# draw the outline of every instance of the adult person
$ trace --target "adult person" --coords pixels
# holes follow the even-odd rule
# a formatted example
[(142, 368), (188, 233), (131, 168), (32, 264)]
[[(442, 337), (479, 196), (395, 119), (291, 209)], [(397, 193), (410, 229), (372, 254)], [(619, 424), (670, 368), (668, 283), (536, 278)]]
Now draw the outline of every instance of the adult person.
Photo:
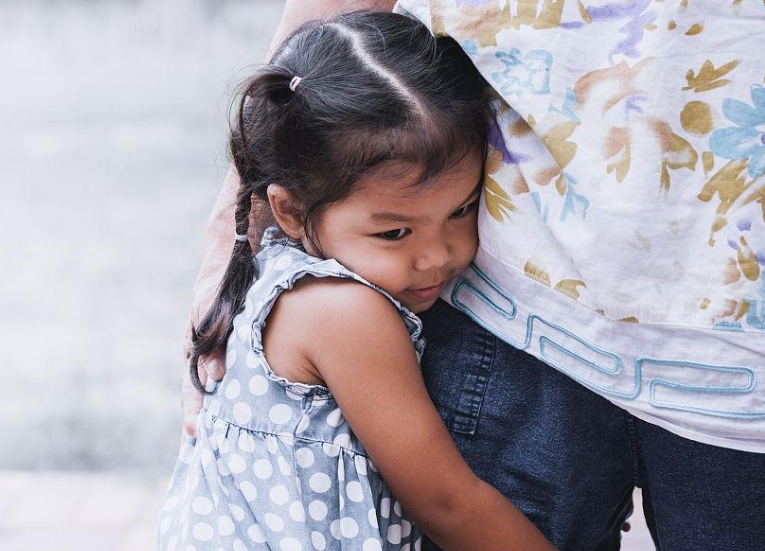
[[(426, 22), (436, 32), (452, 35), (465, 49), (501, 98), (494, 153), (487, 164), (479, 250), (473, 267), (444, 293), (442, 302), (423, 315), (428, 343), (423, 368), (430, 393), (465, 458), (478, 475), (503, 492), (561, 549), (618, 550), (621, 524), (630, 513), (633, 486), (642, 487), (646, 520), (659, 550), (765, 549), (765, 533), (758, 526), (765, 509), (765, 384), (765, 133), (765, 69), (759, 55), (765, 45), (765, 6), (738, 1), (590, 1), (404, 0), (399, 7)], [(279, 32), (316, 15), (371, 7), (369, 2), (287, 1)], [(211, 226), (221, 232), (226, 253), (233, 233), (216, 217)], [(374, 7), (390, 9), (392, 2), (376, 2)]]

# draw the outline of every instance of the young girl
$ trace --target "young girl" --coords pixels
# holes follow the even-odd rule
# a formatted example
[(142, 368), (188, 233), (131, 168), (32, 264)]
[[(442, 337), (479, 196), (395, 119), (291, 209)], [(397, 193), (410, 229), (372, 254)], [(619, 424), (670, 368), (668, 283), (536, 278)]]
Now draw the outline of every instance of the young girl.
[[(419, 549), (422, 530), (446, 550), (553, 549), (533, 525), (495, 490), (476, 478), (462, 460), (425, 390), (417, 360), (424, 347), (417, 313), (430, 307), (450, 280), (468, 266), (477, 248), (477, 209), (490, 113), (484, 98), (483, 81), (454, 41), (434, 38), (422, 24), (392, 13), (356, 13), (299, 28), (277, 51), (271, 62), (247, 82), (231, 139), (231, 150), (240, 179), (233, 252), (215, 303), (193, 333), (191, 373), (196, 378), (198, 360), (226, 347), (227, 373), (219, 388), (206, 397), (196, 437), (180, 455), (159, 524), (160, 550), (392, 550)], [(255, 262), (247, 236), (251, 209), (267, 204), (278, 226), (267, 229)]]

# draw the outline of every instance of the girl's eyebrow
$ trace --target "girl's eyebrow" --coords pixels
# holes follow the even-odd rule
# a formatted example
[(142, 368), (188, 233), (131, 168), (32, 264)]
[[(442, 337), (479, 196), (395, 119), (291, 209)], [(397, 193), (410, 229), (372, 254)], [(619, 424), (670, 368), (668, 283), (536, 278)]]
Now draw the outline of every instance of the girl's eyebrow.
[(477, 199), (480, 194), (483, 183), (483, 178), (482, 176), (476, 185), (460, 204), (461, 207), (471, 202), (475, 199)]
[[(373, 212), (370, 217), (373, 222), (382, 223), (387, 223), (391, 222), (398, 223), (414, 223), (425, 219), (428, 217), (416, 217), (403, 215), (399, 213), (387, 211), (379, 211), (377, 212)], [(478, 183), (458, 205), (462, 206), (472, 201), (476, 196), (480, 195), (482, 181), (481, 179)]]
[(390, 222), (403, 223), (413, 223), (423, 219), (426, 217), (416, 217), (406, 216), (399, 213), (386, 211), (373, 212), (370, 217), (373, 222), (384, 223)]
[(476, 195), (480, 195), (481, 190), (483, 183), (484, 176), (482, 174), (473, 190), (471, 191), (462, 203), (463, 204), (468, 202)]

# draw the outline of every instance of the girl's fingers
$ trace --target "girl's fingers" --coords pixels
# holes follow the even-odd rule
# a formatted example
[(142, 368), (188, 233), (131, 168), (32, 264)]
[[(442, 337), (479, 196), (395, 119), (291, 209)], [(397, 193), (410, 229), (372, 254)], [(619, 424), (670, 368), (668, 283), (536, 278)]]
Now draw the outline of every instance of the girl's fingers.
[[(184, 430), (188, 436), (196, 437), (197, 418), (203, 404), (203, 396), (191, 383), (188, 374), (184, 378), (184, 382), (181, 389), (181, 406), (183, 413), (183, 424)], [(200, 369), (200, 372), (204, 370)]]
[(200, 365), (200, 380), (202, 380), (202, 371), (205, 370), (205, 382), (208, 376), (209, 377), (216, 381), (221, 381), (226, 373), (225, 358), (225, 350), (218, 350), (212, 355), (205, 359)]
[[(183, 425), (185, 433), (192, 437), (196, 437), (197, 418), (203, 404), (203, 395), (192, 385), (188, 371), (184, 377), (181, 392), (181, 406), (183, 413)], [(203, 385), (207, 384), (208, 378), (219, 382), (225, 374), (225, 353), (221, 350), (199, 363), (198, 369), (198, 373), (200, 381)]]

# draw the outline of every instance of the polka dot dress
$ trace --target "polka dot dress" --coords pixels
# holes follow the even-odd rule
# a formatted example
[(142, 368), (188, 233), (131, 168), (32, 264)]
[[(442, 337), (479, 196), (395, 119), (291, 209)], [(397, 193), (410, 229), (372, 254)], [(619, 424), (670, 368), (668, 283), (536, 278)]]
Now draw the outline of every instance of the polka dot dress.
[[(309, 256), (298, 247), (282, 238), (274, 227), (267, 231), (257, 258), (261, 275), (247, 295), (244, 311), (237, 317), (227, 347), (227, 374), (213, 395), (207, 397), (198, 422), (198, 436), (183, 445), (160, 516), (159, 527), (159, 551), (256, 550), (298, 551), (351, 549), (360, 551), (419, 550), (421, 534), (407, 518), (400, 505), (390, 493), (326, 387), (291, 382), (274, 374), (266, 363), (261, 343), (261, 328), (278, 295), (305, 275), (351, 278), (371, 285), (333, 260), (322, 260)], [(419, 319), (380, 289), (396, 305), (409, 331), (419, 356), (424, 346)]]

